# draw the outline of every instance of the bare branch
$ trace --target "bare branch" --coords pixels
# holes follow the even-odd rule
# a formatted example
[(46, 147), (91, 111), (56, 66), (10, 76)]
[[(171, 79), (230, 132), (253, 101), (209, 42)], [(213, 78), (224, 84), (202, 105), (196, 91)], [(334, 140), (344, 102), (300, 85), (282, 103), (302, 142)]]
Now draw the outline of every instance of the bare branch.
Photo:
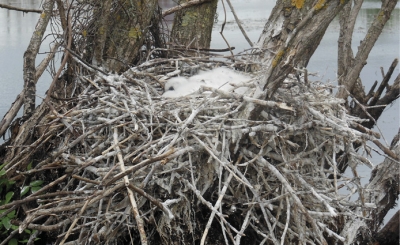
[(369, 29), (365, 37), (361, 42), (360, 46), (358, 47), (358, 51), (354, 59), (354, 64), (348, 68), (348, 72), (344, 76), (339, 79), (339, 85), (343, 85), (345, 87), (341, 87), (337, 95), (339, 99), (340, 98), (347, 99), (348, 95), (346, 88), (351, 94), (355, 86), (357, 80), (363, 67), (365, 66), (368, 56), (376, 41), (380, 35), (386, 23), (389, 19), (391, 14), (397, 3), (397, 1), (382, 1), (382, 6), (379, 12), (376, 16)]
[(4, 4), (0, 4), (0, 8), (3, 8), (11, 10), (21, 11), (26, 13), (31, 12), (38, 13), (42, 13), (42, 10), (34, 9), (28, 9), (16, 7)]
[(242, 26), (238, 17), (237, 16), (232, 4), (231, 4), (230, 0), (226, 0), (234, 16), (236, 22), (243, 35), (250, 46), (251, 47), (253, 47), (254, 44), (253, 43), (248, 36), (246, 32)]
[(180, 10), (193, 6), (201, 4), (208, 2), (211, 2), (211, 0), (191, 0), (191, 1), (179, 4), (179, 5), (163, 11), (162, 14), (163, 18), (164, 17)]

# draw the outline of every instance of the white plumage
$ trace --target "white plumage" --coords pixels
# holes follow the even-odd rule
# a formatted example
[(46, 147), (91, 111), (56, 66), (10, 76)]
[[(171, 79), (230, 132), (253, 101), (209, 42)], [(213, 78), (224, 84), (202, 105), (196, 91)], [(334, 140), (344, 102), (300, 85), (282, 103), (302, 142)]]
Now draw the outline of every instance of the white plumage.
[[(197, 75), (193, 76), (189, 78), (182, 77), (178, 77), (172, 78), (167, 81), (165, 85), (165, 92), (162, 97), (181, 97), (192, 93), (198, 91), (201, 85), (220, 89), (226, 91), (232, 91), (236, 93), (243, 94), (248, 90), (248, 87), (241, 85), (246, 82), (247, 82), (251, 79), (250, 77), (236, 72), (230, 69), (221, 67), (209, 71), (205, 71), (201, 72)], [(233, 85), (239, 85), (243, 87), (235, 88)]]

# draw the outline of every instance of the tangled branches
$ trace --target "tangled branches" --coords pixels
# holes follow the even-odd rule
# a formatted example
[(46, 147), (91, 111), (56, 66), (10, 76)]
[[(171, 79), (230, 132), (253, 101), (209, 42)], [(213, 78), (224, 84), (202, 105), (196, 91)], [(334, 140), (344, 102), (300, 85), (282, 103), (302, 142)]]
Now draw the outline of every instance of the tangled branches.
[[(214, 243), (237, 244), (248, 241), (271, 244), (285, 244), (294, 243), (323, 244), (330, 240), (345, 241), (336, 225), (338, 219), (355, 216), (354, 209), (359, 207), (365, 210), (372, 207), (362, 199), (358, 202), (350, 202), (348, 198), (356, 194), (363, 195), (356, 169), (357, 164), (371, 164), (354, 150), (353, 143), (357, 142), (367, 149), (366, 141), (376, 139), (373, 135), (360, 132), (349, 127), (362, 121), (348, 115), (342, 105), (342, 101), (331, 96), (331, 87), (314, 82), (303, 83), (289, 77), (271, 101), (251, 99), (251, 93), (241, 95), (203, 86), (198, 92), (184, 97), (162, 98), (162, 81), (174, 74), (214, 66), (210, 63), (191, 66), (182, 59), (163, 60), (164, 65), (180, 63), (179, 69), (167, 74), (159, 74), (164, 70), (171, 69), (155, 60), (131, 69), (120, 75), (104, 74), (92, 69), (92, 76), (80, 76), (78, 84), (80, 93), (72, 99), (49, 105), (52, 109), (39, 126), (47, 125), (33, 144), (38, 149), (47, 149), (49, 153), (31, 170), (13, 174), (33, 179), (41, 175), (48, 184), (29, 197), (4, 205), (0, 209), (15, 208), (23, 204), (30, 204), (23, 221), (15, 223), (22, 229), (36, 229), (37, 233), (53, 231), (54, 239), (65, 244), (103, 243), (116, 244), (126, 240), (154, 244), (158, 242), (188, 244), (198, 240), (202, 245), (212, 238)], [(258, 120), (243, 119), (243, 112), (249, 103), (264, 108)], [(349, 161), (354, 177), (343, 176), (336, 170), (339, 161)], [(253, 74), (252, 92), (256, 87), (262, 74)], [(16, 156), (12, 165), (16, 166), (24, 159)], [(340, 191), (347, 188), (352, 191)]]

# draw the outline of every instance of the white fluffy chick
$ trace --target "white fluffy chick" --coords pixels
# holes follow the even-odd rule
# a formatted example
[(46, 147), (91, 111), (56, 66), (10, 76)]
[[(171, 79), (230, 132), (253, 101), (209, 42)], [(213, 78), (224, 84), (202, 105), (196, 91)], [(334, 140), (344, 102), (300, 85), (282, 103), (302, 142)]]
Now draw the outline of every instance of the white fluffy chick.
[(251, 78), (248, 76), (243, 75), (232, 70), (228, 68), (220, 67), (209, 71), (201, 72), (197, 75), (189, 78), (189, 81), (193, 80), (196, 81), (201, 81), (205, 83), (204, 85), (207, 86), (223, 90), (224, 91), (229, 91), (229, 92), (233, 91), (240, 94), (244, 94), (248, 88), (246, 87), (240, 87), (235, 90), (233, 85), (237, 85), (250, 80)]
[(198, 90), (202, 85), (219, 89), (226, 91), (233, 91), (240, 94), (244, 94), (248, 89), (248, 87), (240, 87), (235, 89), (234, 85), (242, 84), (252, 79), (248, 76), (240, 74), (228, 68), (221, 67), (208, 71), (201, 72), (197, 75), (193, 76), (188, 79), (181, 77), (177, 77), (169, 79), (165, 85), (165, 92), (162, 97), (181, 97), (192, 93)]
[(196, 91), (200, 88), (200, 84), (196, 84), (195, 82), (189, 82), (189, 80), (184, 77), (175, 77), (170, 79), (165, 83), (164, 88), (165, 86), (165, 91), (163, 95), (161, 96), (170, 98), (181, 97), (190, 94)]

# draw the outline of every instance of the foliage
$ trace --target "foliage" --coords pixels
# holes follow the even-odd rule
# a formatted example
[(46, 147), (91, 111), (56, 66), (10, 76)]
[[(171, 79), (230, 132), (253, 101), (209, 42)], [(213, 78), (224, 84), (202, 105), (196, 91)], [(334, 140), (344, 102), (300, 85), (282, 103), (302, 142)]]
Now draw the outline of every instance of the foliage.
[[(3, 169), (6, 164), (2, 164), (0, 167), (0, 206), (8, 204), (12, 201), (15, 193), (13, 190), (16, 189), (15, 181), (9, 180), (6, 175), (6, 171)], [(0, 212), (0, 238), (6, 239), (10, 233), (10, 231), (18, 230), (19, 226), (11, 224), (11, 220), (18, 218), (16, 210), (2, 209)], [(12, 238), (8, 241), (8, 245), (17, 245), (18, 243), (23, 244), (28, 242), (27, 237), (35, 231), (28, 229), (24, 229), (24, 233), (17, 237), (24, 240), (18, 240), (16, 237)], [(20, 197), (21, 197), (30, 191), (35, 192), (41, 188), (43, 181), (37, 180), (33, 181), (27, 186), (22, 187), (22, 192), (21, 190)], [(27, 167), (31, 169), (31, 164)]]

